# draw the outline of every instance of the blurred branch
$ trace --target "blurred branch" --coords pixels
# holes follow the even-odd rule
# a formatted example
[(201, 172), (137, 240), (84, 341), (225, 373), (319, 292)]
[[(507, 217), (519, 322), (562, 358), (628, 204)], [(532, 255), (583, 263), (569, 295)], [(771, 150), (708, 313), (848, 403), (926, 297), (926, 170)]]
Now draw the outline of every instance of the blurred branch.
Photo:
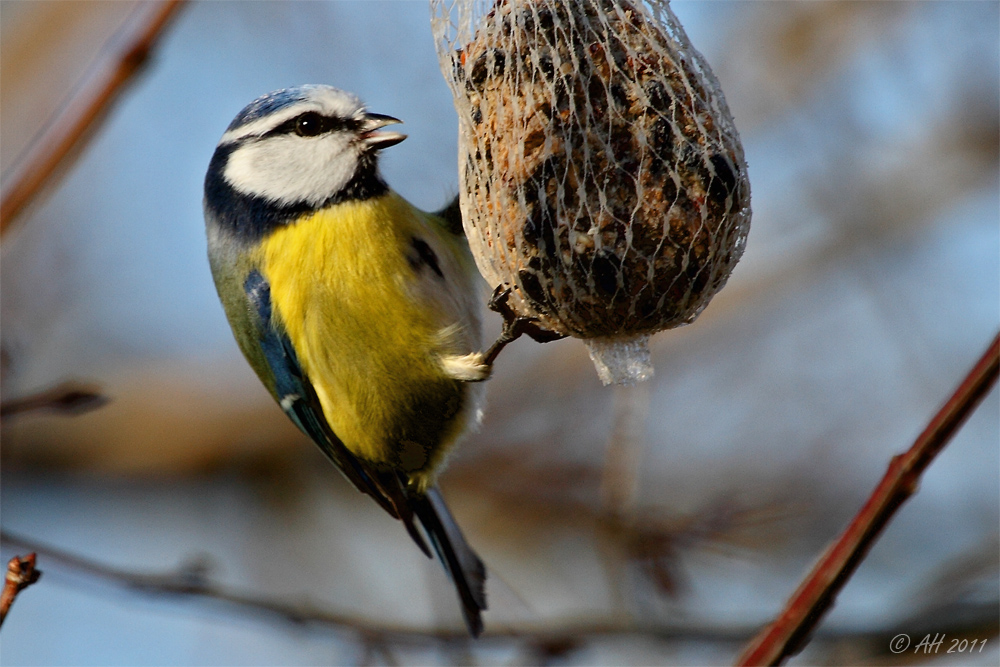
[[(319, 625), (355, 637), (362, 651), (361, 664), (373, 664), (380, 658), (387, 664), (404, 664), (393, 648), (422, 647), (436, 643), (450, 654), (465, 656), (455, 664), (472, 664), (466, 652), (472, 642), (464, 629), (423, 629), (383, 623), (318, 608), (310, 604), (295, 603), (232, 591), (209, 581), (205, 560), (193, 560), (170, 572), (159, 574), (140, 573), (111, 566), (0, 531), (0, 540), (6, 545), (35, 551), (49, 562), (150, 596), (173, 596), (219, 602), (240, 613), (271, 617), (298, 625)], [(750, 627), (660, 624), (650, 621), (596, 621), (569, 619), (559, 623), (525, 628), (493, 627), (477, 641), (477, 645), (515, 642), (520, 644), (527, 664), (544, 664), (567, 657), (590, 641), (601, 639), (643, 638), (664, 641), (678, 640), (735, 643), (745, 641), (751, 633)], [(875, 631), (828, 631), (820, 638), (825, 642), (863, 647), (873, 654), (882, 653), (898, 630), (894, 627)], [(953, 634), (995, 628), (995, 604), (980, 608), (963, 608), (960, 623), (954, 617), (944, 618), (936, 630)]]
[(682, 568), (682, 555), (695, 550), (721, 552), (733, 555), (751, 547), (745, 542), (751, 528), (759, 531), (768, 524), (777, 524), (790, 518), (794, 512), (787, 504), (778, 502), (757, 507), (743, 507), (731, 498), (723, 497), (689, 515), (659, 520), (652, 511), (638, 512), (629, 517), (608, 517), (601, 526), (619, 545), (628, 560), (637, 564), (653, 583), (658, 593), (673, 596), (684, 593), (686, 583)]
[[(471, 641), (464, 628), (446, 629), (419, 629), (407, 626), (376, 622), (368, 619), (318, 608), (308, 603), (294, 603), (231, 590), (208, 580), (206, 564), (202, 561), (184, 564), (172, 572), (153, 574), (136, 572), (116, 567), (0, 531), (0, 542), (21, 549), (30, 549), (44, 556), (48, 562), (145, 594), (197, 598), (221, 602), (242, 612), (273, 616), (290, 623), (323, 625), (355, 635), (367, 651), (384, 655), (388, 646), (424, 645), (431, 641), (462, 645)], [(658, 639), (702, 639), (733, 642), (743, 640), (751, 633), (747, 627), (699, 627), (671, 626), (645, 622), (610, 621), (570, 621), (555, 625), (530, 628), (492, 628), (478, 641), (501, 640), (518, 640), (528, 642), (538, 651), (549, 654), (558, 649), (577, 646), (586, 638), (601, 636), (630, 636), (641, 635)]]
[(0, 201), (0, 234), (6, 231), (10, 224), (51, 178), (57, 169), (65, 165), (69, 156), (76, 153), (121, 93), (125, 86), (146, 63), (159, 37), (185, 0), (160, 0), (151, 10), (148, 2), (137, 3), (136, 13), (140, 18), (128, 22), (112, 41), (116, 43), (126, 42), (127, 46), (117, 54), (102, 59), (98, 68), (88, 76), (29, 148), (27, 153), (12, 170), (19, 173), (9, 178), (6, 173), (3, 180), (12, 184), (3, 191)]
[(366, 667), (369, 665), (378, 665), (377, 658), (381, 657), (384, 664), (390, 667), (396, 667), (402, 664), (398, 659), (390, 648), (382, 642), (369, 639), (365, 639), (364, 644), (365, 651), (362, 660), (360, 664)]
[(36, 554), (33, 552), (24, 557), (16, 556), (9, 561), (3, 590), (0, 596), (0, 625), (2, 625), (10, 608), (18, 594), (26, 588), (38, 581), (42, 573), (35, 568), (36, 560)]
[(1000, 333), (947, 402), (932, 419), (908, 451), (893, 458), (885, 475), (868, 500), (838, 540), (830, 546), (793, 595), (778, 618), (755, 638), (738, 658), (738, 665), (778, 665), (801, 648), (876, 539), (902, 504), (915, 493), (922, 473), (946, 445), (994, 385), (1000, 371)]
[(44, 391), (24, 397), (3, 401), (0, 405), (0, 417), (6, 417), (27, 412), (41, 410), (49, 410), (67, 414), (79, 414), (100, 408), (109, 401), (108, 397), (102, 394), (96, 385), (88, 385), (66, 382)]
[[(559, 460), (538, 460), (536, 446), (529, 444), (507, 444), (504, 450), (479, 454), (471, 461), (457, 461), (449, 468), (444, 485), (446, 490), (454, 489), (488, 499), (492, 505), (503, 508), (503, 515), (521, 533), (535, 525), (541, 535), (552, 525), (578, 527), (581, 532), (596, 535), (601, 547), (610, 548), (617, 566), (631, 561), (649, 575), (660, 592), (672, 595), (679, 591), (678, 581), (671, 574), (678, 572), (677, 562), (685, 552), (697, 550), (736, 554), (767, 546), (783, 539), (787, 522), (801, 515), (801, 503), (789, 497), (787, 488), (751, 503), (740, 500), (727, 492), (711, 497), (683, 512), (672, 511), (653, 502), (637, 503), (630, 497), (625, 507), (609, 507), (607, 500), (608, 460), (603, 469), (590, 464)], [(635, 460), (628, 463), (621, 490), (636, 484)], [(645, 412), (645, 397), (633, 397), (642, 402), (636, 409)], [(496, 535), (498, 527), (486, 528)], [(616, 413), (616, 424), (624, 414)]]

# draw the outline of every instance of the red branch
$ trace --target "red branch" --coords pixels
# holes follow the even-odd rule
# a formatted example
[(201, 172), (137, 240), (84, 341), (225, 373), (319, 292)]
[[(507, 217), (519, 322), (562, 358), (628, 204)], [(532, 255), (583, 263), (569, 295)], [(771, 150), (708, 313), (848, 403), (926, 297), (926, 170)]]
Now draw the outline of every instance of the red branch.
[(756, 636), (738, 659), (736, 665), (778, 665), (801, 648), (885, 526), (903, 503), (916, 491), (920, 476), (958, 430), (994, 385), (1000, 371), (1000, 333), (951, 397), (933, 418), (908, 451), (893, 457), (886, 473), (867, 501), (837, 541), (830, 546), (800, 585), (775, 621)]
[(35, 569), (36, 553), (30, 553), (24, 557), (15, 556), (9, 562), (4, 587), (0, 599), (0, 625), (4, 621), (10, 608), (18, 594), (23, 590), (37, 581), (41, 575), (41, 571)]
[[(184, 0), (162, 0), (152, 12), (144, 3), (140, 3), (138, 11), (144, 15), (142, 25), (138, 26), (131, 20), (122, 31), (131, 36), (126, 48), (116, 55), (113, 67), (89, 76), (89, 80), (72, 97), (31, 147), (19, 174), (12, 178), (10, 187), (5, 188), (0, 201), (0, 233), (6, 230), (8, 226), (49, 180), (59, 167), (63, 166), (68, 156), (74, 152), (102, 118), (125, 86), (147, 61), (157, 39)], [(122, 39), (121, 31), (112, 41)]]

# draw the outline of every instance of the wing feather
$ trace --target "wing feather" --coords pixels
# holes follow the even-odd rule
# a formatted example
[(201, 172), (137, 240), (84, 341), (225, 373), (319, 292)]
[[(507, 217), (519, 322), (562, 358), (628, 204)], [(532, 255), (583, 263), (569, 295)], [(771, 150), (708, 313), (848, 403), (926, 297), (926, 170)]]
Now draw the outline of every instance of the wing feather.
[(378, 479), (367, 466), (350, 452), (332, 431), (323, 415), (319, 400), (315, 390), (303, 371), (291, 343), (273, 322), (269, 284), (259, 271), (253, 269), (244, 282), (244, 290), (253, 314), (257, 316), (255, 322), (259, 345), (274, 381), (276, 395), (282, 408), (296, 426), (312, 439), (348, 480), (361, 491), (369, 495), (394, 518), (400, 518), (398, 494), (382, 488)]
[(337, 468), (356, 488), (372, 497), (386, 512), (403, 522), (412, 539), (428, 557), (432, 557), (431, 551), (415, 524), (414, 517), (418, 519), (458, 592), (466, 624), (472, 636), (477, 636), (484, 630), (480, 612), (486, 609), (485, 586), (486, 571), (483, 563), (467, 543), (437, 489), (432, 487), (424, 494), (414, 492), (401, 472), (378, 469), (353, 455), (330, 428), (315, 390), (301, 366), (291, 342), (273, 320), (269, 283), (258, 270), (251, 270), (243, 284), (260, 350), (273, 378), (275, 393), (282, 408), (295, 424), (316, 443)]

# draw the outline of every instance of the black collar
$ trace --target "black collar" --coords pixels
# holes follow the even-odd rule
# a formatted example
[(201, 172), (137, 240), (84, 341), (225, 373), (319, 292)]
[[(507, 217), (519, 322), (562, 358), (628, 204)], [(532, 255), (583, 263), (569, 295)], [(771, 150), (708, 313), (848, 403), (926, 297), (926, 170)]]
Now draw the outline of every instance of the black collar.
[(275, 230), (299, 218), (304, 214), (346, 201), (362, 201), (386, 194), (389, 188), (378, 172), (376, 154), (372, 152), (362, 155), (354, 175), (346, 185), (317, 206), (306, 202), (280, 204), (260, 196), (243, 194), (234, 189), (225, 179), (223, 175), (229, 157), (240, 144), (236, 143), (218, 147), (213, 156), (205, 180), (205, 210), (212, 215), (219, 226), (238, 240), (250, 244), (258, 242)]

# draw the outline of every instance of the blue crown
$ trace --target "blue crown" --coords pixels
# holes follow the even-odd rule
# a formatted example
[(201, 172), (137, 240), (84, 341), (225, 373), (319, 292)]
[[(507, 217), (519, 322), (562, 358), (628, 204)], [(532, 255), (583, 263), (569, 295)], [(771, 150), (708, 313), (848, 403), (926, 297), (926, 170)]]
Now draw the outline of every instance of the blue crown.
[(298, 86), (298, 87), (283, 89), (269, 93), (258, 98), (245, 107), (228, 126), (227, 131), (233, 130), (245, 124), (264, 117), (290, 105), (307, 99), (308, 86)]

